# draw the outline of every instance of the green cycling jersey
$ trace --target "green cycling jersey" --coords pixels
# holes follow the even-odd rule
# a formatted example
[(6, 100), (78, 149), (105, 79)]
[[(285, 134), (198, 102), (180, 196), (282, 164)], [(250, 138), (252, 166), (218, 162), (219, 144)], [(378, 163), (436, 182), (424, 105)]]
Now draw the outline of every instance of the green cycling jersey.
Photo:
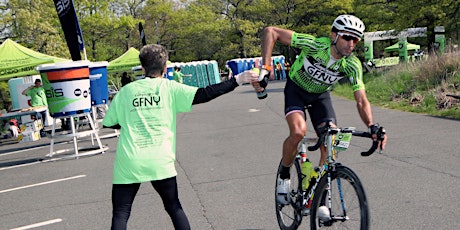
[(335, 60), (331, 55), (330, 51), (331, 43), (331, 39), (326, 37), (315, 37), (311, 35), (293, 32), (291, 42), (291, 46), (302, 50), (295, 62), (292, 64), (289, 76), (295, 83), (308, 92), (313, 93), (323, 93), (332, 89), (333, 85), (346, 76), (352, 85), (353, 91), (364, 89), (362, 66), (360, 60), (355, 56), (351, 55), (347, 57), (345, 56), (338, 60)]

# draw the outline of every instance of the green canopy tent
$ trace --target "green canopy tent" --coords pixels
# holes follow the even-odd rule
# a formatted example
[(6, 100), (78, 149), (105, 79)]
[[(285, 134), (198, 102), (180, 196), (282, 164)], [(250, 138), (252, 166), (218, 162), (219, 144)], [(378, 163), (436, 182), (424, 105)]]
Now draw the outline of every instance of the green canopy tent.
[(10, 39), (6, 39), (4, 43), (0, 45), (0, 80), (4, 80), (16, 77), (20, 77), (39, 74), (39, 73), (35, 68), (39, 65), (49, 63), (64, 62), (69, 60), (48, 55), (40, 53), (25, 47), (15, 42)]
[(132, 47), (131, 48), (119, 57), (109, 62), (109, 66), (108, 64), (107, 70), (109, 73), (124, 72), (131, 71), (133, 66), (134, 67), (139, 66), (140, 64), (139, 56), (140, 52), (136, 49)]
[[(394, 44), (390, 46), (385, 48), (384, 50), (385, 52), (389, 52), (398, 51), (399, 49), (399, 43), (395, 43), (397, 44)], [(407, 50), (416, 50), (420, 49), (420, 45), (412, 44), (411, 43), (407, 43)]]

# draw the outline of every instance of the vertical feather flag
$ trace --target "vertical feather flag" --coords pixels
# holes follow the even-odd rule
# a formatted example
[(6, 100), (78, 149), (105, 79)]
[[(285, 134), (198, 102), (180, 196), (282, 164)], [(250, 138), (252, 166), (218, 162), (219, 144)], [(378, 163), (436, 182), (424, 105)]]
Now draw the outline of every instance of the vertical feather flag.
[[(73, 61), (81, 60), (81, 50), (85, 51), (83, 38), (74, 6), (72, 0), (53, 0), (58, 14), (62, 29), (63, 29), (65, 37), (71, 56)], [(86, 53), (85, 58), (86, 60)]]
[(141, 22), (139, 22), (139, 29), (141, 41), (142, 41), (142, 45), (145, 46), (146, 44), (146, 40), (143, 26)]

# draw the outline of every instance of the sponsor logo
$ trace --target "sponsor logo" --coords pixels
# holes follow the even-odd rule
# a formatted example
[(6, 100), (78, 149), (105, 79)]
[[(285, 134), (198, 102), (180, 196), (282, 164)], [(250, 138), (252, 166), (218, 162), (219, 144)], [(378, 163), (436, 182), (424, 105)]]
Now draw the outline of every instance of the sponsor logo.
[(45, 90), (46, 97), (49, 98), (54, 98), (63, 97), (64, 95), (63, 89), (60, 88), (56, 89), (55, 89), (51, 87), (49, 90)]
[(72, 0), (58, 0), (60, 1), (55, 1), (55, 4), (57, 12), (59, 17), (62, 17), (63, 14), (64, 16), (70, 7), (71, 1)]
[(339, 81), (344, 76), (341, 76), (340, 72), (336, 72), (326, 68), (325, 66), (320, 64), (320, 63), (315, 62), (314, 65), (308, 58), (304, 58), (304, 68), (307, 74), (312, 78), (316, 80), (316, 82), (320, 82), (327, 85), (332, 85)]

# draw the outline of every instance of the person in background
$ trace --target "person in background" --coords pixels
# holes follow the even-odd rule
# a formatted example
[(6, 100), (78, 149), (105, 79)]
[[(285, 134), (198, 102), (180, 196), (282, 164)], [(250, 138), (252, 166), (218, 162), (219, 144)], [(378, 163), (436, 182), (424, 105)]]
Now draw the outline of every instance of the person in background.
[[(33, 85), (29, 87), (22, 91), (22, 94), (26, 96), (30, 96), (32, 98), (31, 99), (30, 103), (32, 107), (43, 107), (41, 106), (47, 107), (47, 100), (46, 96), (45, 91), (42, 85), (41, 79), (36, 79)], [(40, 119), (42, 122), (42, 127), (43, 127), (40, 131), (41, 138), (42, 137), (47, 136), (44, 129), (47, 115), (47, 110), (45, 110), (37, 114), (38, 115), (37, 119)]]
[(181, 68), (177, 66), (175, 68), (174, 66), (173, 80), (174, 80), (180, 83), (183, 83), (183, 79), (184, 75), (185, 74), (181, 73)]
[(275, 74), (276, 80), (281, 80), (282, 78), (282, 66), (279, 61), (277, 61), (275, 67)]
[(132, 82), (132, 78), (129, 76), (127, 72), (123, 72), (122, 74), (121, 81), (122, 87), (126, 85), (131, 82)]
[[(299, 55), (291, 66), (289, 76), (284, 89), (285, 103), (284, 111), (290, 135), (284, 140), (282, 150), (282, 167), (280, 171), (280, 176), (277, 180), (277, 187), (276, 196), (279, 203), (284, 205), (290, 203), (289, 191), (290, 187), (290, 168), (295, 158), (298, 144), (305, 135), (307, 127), (305, 109), (306, 107), (317, 135), (320, 135), (327, 121), (332, 121), (333, 125), (338, 125), (330, 94), (330, 90), (340, 79), (345, 78), (349, 81), (355, 98), (359, 117), (373, 135), (374, 140), (377, 140), (377, 133), (380, 125), (374, 121), (371, 105), (367, 98), (363, 77), (362, 63), (352, 52), (364, 34), (365, 27), (363, 22), (358, 18), (352, 15), (340, 15), (333, 21), (330, 37), (318, 37), (308, 34), (300, 33), (290, 30), (271, 26), (264, 28), (264, 34), (262, 42), (262, 64), (270, 62), (273, 49), (276, 41), (302, 50)], [(323, 165), (327, 156), (325, 146), (320, 147), (321, 156), (319, 166)], [(379, 146), (383, 151), (387, 139), (385, 134), (384, 140), (379, 141)], [(255, 81), (253, 85), (257, 92), (265, 90)]]
[(168, 52), (162, 45), (151, 44), (143, 47), (140, 51), (139, 57), (145, 77), (122, 87), (113, 99), (102, 122), (104, 127), (120, 129), (113, 170), (112, 205), (113, 205), (112, 230), (126, 229), (133, 202), (141, 183), (149, 182), (161, 197), (165, 209), (171, 219), (175, 229), (190, 229), (189, 222), (178, 198), (178, 191), (176, 178), (177, 172), (175, 168), (176, 151), (176, 114), (190, 111), (193, 105), (207, 102), (219, 96), (230, 92), (243, 83), (251, 83), (258, 80), (258, 74), (252, 71), (246, 71), (229, 80), (202, 88), (195, 87), (169, 80), (163, 77), (167, 70)]
[(287, 61), (286, 60), (284, 64), (285, 68), (285, 75), (287, 79), (289, 76), (290, 67), (290, 63)]

